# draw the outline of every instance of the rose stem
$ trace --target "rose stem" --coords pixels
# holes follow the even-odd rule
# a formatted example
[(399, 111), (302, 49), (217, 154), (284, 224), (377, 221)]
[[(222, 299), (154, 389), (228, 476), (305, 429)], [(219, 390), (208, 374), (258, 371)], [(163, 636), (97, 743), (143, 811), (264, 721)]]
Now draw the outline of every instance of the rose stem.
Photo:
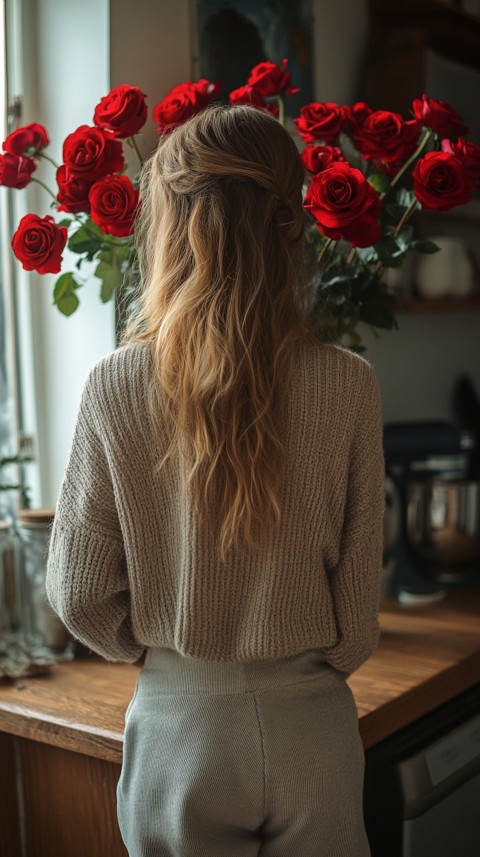
[(135, 137), (136, 136), (129, 136), (128, 140), (131, 146), (135, 151), (139, 160), (140, 166), (143, 166), (143, 159), (138, 147)]
[(419, 201), (415, 198), (410, 205), (405, 211), (400, 220), (396, 228), (395, 229), (393, 237), (396, 238), (400, 232), (405, 223), (413, 213)]
[(42, 187), (54, 200), (57, 204), (58, 201), (57, 198), (49, 188), (40, 180), (36, 178), (32, 177), (31, 181), (36, 183)]
[[(106, 233), (102, 233), (102, 242), (111, 244), (112, 247), (119, 247), (124, 246), (124, 243), (116, 240), (113, 236), (111, 236)], [(98, 239), (100, 237), (90, 229), (88, 221), (83, 222), (83, 221), (79, 219), (78, 215), (74, 215), (74, 220), (81, 225), (79, 227), (83, 227), (91, 237)]]
[(350, 252), (347, 258), (347, 265), (349, 265), (353, 263), (355, 257), (356, 249), (355, 247), (352, 247)]
[[(424, 136), (417, 148), (411, 156), (405, 163), (391, 181), (390, 188), (394, 186), (399, 180), (403, 175), (408, 168), (415, 160), (421, 152), (432, 135), (433, 131), (429, 129)], [(386, 194), (385, 193), (381, 195), (382, 199)]]
[(284, 100), (283, 96), (279, 95), (278, 94), (277, 99), (277, 100), (279, 108), (279, 115), (278, 120), (282, 126), (284, 126), (285, 112)]
[(41, 151), (37, 152), (37, 157), (45, 159), (48, 161), (57, 169), (59, 168), (59, 165), (49, 156), (45, 154)]
[[(405, 211), (395, 229), (393, 237), (396, 238), (400, 232), (402, 228), (406, 222), (413, 213), (418, 204), (418, 200), (415, 198), (410, 205)], [(375, 274), (380, 274), (383, 268), (383, 263), (379, 261), (374, 269)]]
[(318, 263), (319, 265), (325, 253), (329, 248), (332, 243), (333, 239), (329, 238), (328, 238), (323, 247), (318, 257)]

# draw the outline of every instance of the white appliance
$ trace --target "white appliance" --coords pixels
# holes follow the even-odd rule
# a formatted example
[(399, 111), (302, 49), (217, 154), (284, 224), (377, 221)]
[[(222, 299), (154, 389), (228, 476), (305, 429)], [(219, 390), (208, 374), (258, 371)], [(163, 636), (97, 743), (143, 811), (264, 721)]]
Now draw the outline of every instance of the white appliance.
[(366, 753), (365, 797), (364, 804), (366, 826), (373, 857), (480, 857), (480, 684), (392, 736)]

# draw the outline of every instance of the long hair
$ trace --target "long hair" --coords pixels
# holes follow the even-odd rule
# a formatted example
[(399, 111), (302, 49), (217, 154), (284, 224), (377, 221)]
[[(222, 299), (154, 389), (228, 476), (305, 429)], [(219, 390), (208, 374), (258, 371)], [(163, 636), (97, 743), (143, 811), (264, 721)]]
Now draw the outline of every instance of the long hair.
[(146, 340), (150, 342), (155, 376), (150, 388), (149, 406), (165, 444), (165, 423), (169, 428), (169, 449), (158, 463), (159, 470), (176, 452), (186, 464), (186, 483), (199, 523), (215, 535), (222, 559), (241, 537), (252, 549), (259, 545), (263, 533), (280, 522), (279, 483), (284, 449), (279, 426), (280, 406), (288, 389), (294, 341), (306, 331), (297, 293), (302, 266), (305, 224), (302, 202), (303, 168), (294, 141), (270, 113), (247, 106), (230, 107), (217, 106), (208, 108), (160, 140), (156, 153), (145, 166), (141, 179), (138, 251), (141, 276), (141, 295), (136, 314), (127, 329), (123, 342)]

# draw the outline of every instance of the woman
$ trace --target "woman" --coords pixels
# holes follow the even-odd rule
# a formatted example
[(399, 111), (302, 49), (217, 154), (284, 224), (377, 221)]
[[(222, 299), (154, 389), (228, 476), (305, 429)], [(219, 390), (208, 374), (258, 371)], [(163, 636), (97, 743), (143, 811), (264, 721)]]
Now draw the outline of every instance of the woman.
[(309, 333), (300, 311), (305, 302), (301, 280), (304, 227), (301, 162), (292, 139), (269, 113), (249, 107), (212, 107), (163, 138), (143, 175), (140, 253), (143, 289), (137, 316), (127, 333), (126, 345), (96, 365), (87, 379), (52, 536), (47, 583), (51, 603), (75, 637), (108, 660), (135, 662), (146, 650), (146, 659), (127, 712), (124, 757), (117, 795), (120, 829), (131, 857), (361, 857), (370, 854), (362, 820), (363, 755), (354, 701), (345, 680), (372, 652), (378, 637), (377, 610), (381, 572), (383, 492), (382, 424), (378, 385), (368, 362), (338, 347), (318, 343)]

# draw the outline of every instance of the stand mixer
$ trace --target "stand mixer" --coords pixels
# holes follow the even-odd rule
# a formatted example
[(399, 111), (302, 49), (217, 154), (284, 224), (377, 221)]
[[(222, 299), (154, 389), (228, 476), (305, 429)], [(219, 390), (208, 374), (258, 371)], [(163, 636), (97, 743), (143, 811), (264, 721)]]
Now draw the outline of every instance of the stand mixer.
[(402, 601), (440, 597), (447, 588), (480, 585), (480, 482), (472, 478), (471, 467), (475, 443), (472, 434), (446, 422), (388, 423), (384, 430), (384, 444), (386, 471), (385, 549), (384, 556), (388, 592), (397, 594)]

